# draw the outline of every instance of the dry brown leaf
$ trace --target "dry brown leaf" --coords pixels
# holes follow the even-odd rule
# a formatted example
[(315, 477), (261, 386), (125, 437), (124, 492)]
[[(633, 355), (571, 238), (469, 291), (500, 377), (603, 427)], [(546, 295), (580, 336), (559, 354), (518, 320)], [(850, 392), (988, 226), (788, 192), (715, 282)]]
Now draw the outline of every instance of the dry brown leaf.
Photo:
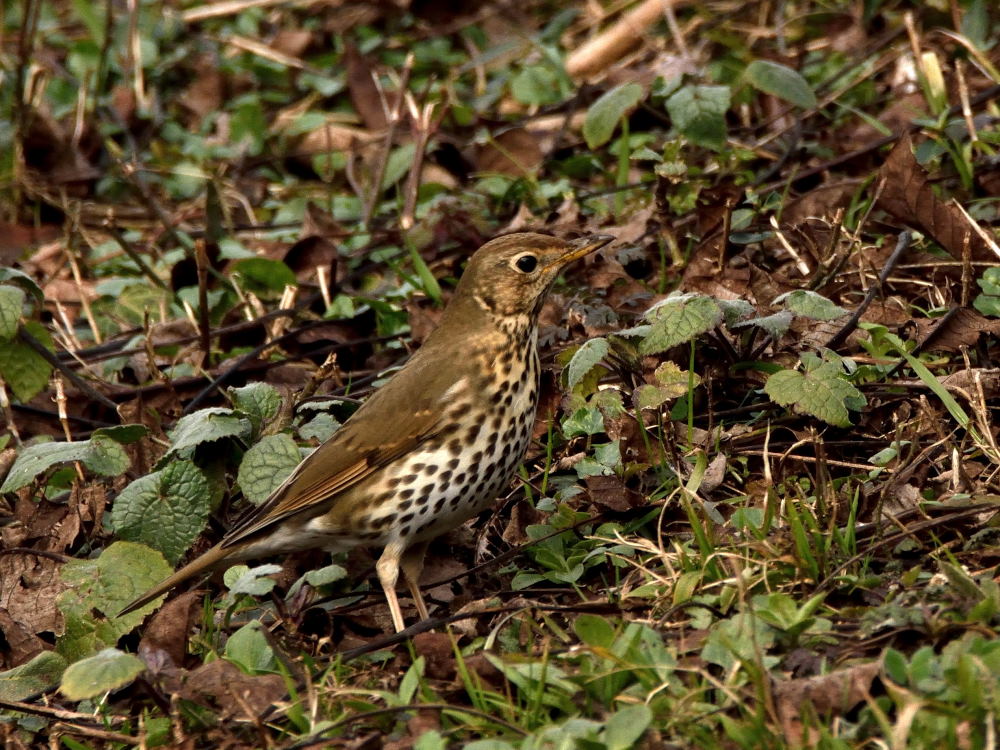
[(872, 682), (881, 670), (881, 662), (877, 661), (842, 669), (822, 676), (776, 682), (772, 690), (786, 741), (793, 746), (812, 743), (814, 730), (809, 730), (809, 737), (803, 736), (805, 728), (801, 720), (803, 706), (809, 704), (821, 717), (831, 713), (836, 715), (843, 714), (865, 699), (870, 691)]
[[(13, 619), (31, 633), (42, 633), (49, 632), (60, 636), (64, 629), (64, 621), (61, 613), (56, 606), (56, 598), (67, 588), (59, 577), (60, 562), (26, 552), (0, 555), (0, 607), (8, 612)], [(8, 545), (7, 533), (9, 527), (4, 527), (2, 540), (4, 549), (19, 545)]]
[(877, 205), (897, 219), (929, 235), (956, 259), (962, 260), (964, 246), (967, 241), (972, 260), (994, 262), (998, 260), (987, 244), (976, 232), (955, 205), (943, 201), (937, 197), (928, 181), (927, 174), (918, 163), (913, 155), (911, 138), (907, 135), (899, 140), (880, 170), (880, 176), (885, 182)]
[(287, 695), (284, 681), (280, 676), (273, 674), (253, 676), (244, 673), (232, 663), (224, 659), (217, 659), (192, 671), (185, 676), (181, 693), (182, 697), (200, 704), (215, 704), (225, 720), (253, 721), (274, 703)]
[(483, 173), (493, 173), (517, 177), (534, 175), (543, 160), (543, 154), (539, 144), (539, 138), (532, 132), (524, 128), (515, 127), (504, 131), (496, 135), (487, 143), (477, 145), (475, 149), (474, 162), (476, 171)]
[[(354, 106), (368, 130), (378, 133), (387, 127), (386, 111), (372, 74), (373, 67), (369, 60), (359, 52), (355, 45), (347, 44), (344, 51), (347, 73), (347, 83), (349, 95)], [(387, 99), (386, 106), (391, 107)]]

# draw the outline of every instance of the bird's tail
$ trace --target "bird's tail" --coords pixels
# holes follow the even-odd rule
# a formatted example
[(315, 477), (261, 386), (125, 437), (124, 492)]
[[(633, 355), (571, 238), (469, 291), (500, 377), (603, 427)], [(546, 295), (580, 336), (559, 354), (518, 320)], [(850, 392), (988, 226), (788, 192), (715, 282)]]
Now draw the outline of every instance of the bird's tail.
[(164, 594), (174, 587), (183, 582), (215, 568), (226, 562), (238, 562), (241, 558), (239, 554), (240, 546), (224, 548), (220, 544), (213, 547), (131, 602), (115, 616), (119, 617), (134, 611)]

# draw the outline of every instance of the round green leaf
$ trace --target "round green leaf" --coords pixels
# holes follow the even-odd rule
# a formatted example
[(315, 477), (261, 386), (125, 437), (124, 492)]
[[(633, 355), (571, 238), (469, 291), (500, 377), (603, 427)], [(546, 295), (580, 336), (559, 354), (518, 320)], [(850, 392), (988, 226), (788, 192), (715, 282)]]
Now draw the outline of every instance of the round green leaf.
[(127, 685), (145, 670), (145, 664), (136, 657), (113, 648), (107, 648), (93, 656), (77, 662), (69, 666), (62, 675), (60, 690), (70, 700), (82, 700), (95, 697)]
[[(43, 356), (18, 338), (7, 341), (0, 341), (0, 375), (6, 382), (17, 399), (21, 402), (29, 401), (41, 392), (48, 384), (53, 368)], [(45, 328), (36, 321), (27, 321), (23, 324), (25, 330), (51, 351), (53, 347), (52, 340)]]
[(226, 658), (238, 666), (242, 671), (252, 675), (273, 671), (276, 664), (274, 652), (261, 630), (261, 624), (257, 621), (251, 621), (235, 632), (227, 641), (224, 653)]
[(168, 456), (192, 449), (201, 444), (229, 437), (245, 439), (250, 435), (251, 425), (248, 419), (236, 414), (230, 409), (215, 407), (200, 410), (181, 418), (170, 435), (173, 445), (166, 455)]
[(726, 86), (690, 85), (677, 90), (666, 102), (666, 108), (676, 128), (692, 143), (717, 150), (724, 146), (727, 132), (725, 114), (730, 107), (731, 90)]

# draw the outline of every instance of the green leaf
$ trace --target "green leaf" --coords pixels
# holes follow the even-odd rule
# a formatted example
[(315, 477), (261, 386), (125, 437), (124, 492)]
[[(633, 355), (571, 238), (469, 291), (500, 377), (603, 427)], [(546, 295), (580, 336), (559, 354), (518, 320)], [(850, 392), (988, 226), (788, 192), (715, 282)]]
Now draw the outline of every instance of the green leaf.
[(789, 310), (783, 310), (771, 315), (752, 318), (748, 320), (741, 321), (731, 326), (733, 330), (752, 326), (760, 328), (773, 338), (778, 339), (787, 331), (795, 315)]
[(239, 260), (232, 264), (230, 271), (231, 275), (238, 275), (241, 280), (240, 287), (261, 296), (271, 296), (282, 293), (286, 286), (296, 286), (297, 282), (294, 272), (283, 262), (266, 258), (257, 257)]
[(179, 420), (170, 434), (172, 445), (165, 457), (188, 451), (203, 443), (229, 438), (247, 439), (251, 431), (251, 424), (248, 418), (235, 414), (232, 410), (220, 407), (214, 407), (201, 410), (183, 417)]
[(567, 367), (567, 386), (571, 391), (589, 371), (593, 368), (607, 355), (609, 346), (607, 340), (603, 338), (595, 338), (587, 341), (575, 352)]
[(784, 100), (804, 109), (809, 109), (817, 106), (817, 101), (814, 93), (808, 83), (797, 71), (775, 62), (766, 60), (755, 60), (748, 65), (745, 72), (746, 77), (750, 84), (761, 91)]
[(92, 656), (70, 665), (62, 675), (60, 690), (68, 699), (77, 701), (99, 696), (109, 691), (120, 688), (130, 683), (146, 669), (145, 664), (135, 656), (122, 652), (115, 648), (107, 648)]
[(232, 594), (246, 594), (256, 596), (261, 596), (270, 592), (276, 584), (274, 579), (266, 577), (281, 571), (281, 567), (274, 564), (264, 564), (253, 568), (243, 565), (232, 566), (224, 574), (223, 581)]
[(787, 309), (797, 314), (816, 320), (833, 320), (848, 313), (845, 309), (838, 306), (824, 296), (809, 290), (797, 290), (777, 296), (773, 304), (784, 304)]
[(26, 663), (0, 673), (0, 700), (9, 701), (20, 701), (47, 690), (58, 684), (67, 663), (63, 657), (54, 651), (42, 651)]
[(730, 89), (726, 86), (690, 85), (682, 88), (673, 94), (666, 102), (666, 108), (676, 128), (689, 140), (694, 144), (718, 150), (725, 145), (727, 131), (725, 117), (730, 105)]
[(330, 414), (325, 412), (320, 412), (314, 417), (302, 425), (298, 430), (299, 435), (304, 439), (313, 439), (321, 443), (329, 439), (340, 428), (341, 423)]
[(32, 277), (18, 270), (7, 267), (0, 267), (0, 282), (11, 282), (19, 286), (25, 291), (31, 294), (34, 298), (36, 302), (40, 303), (44, 301), (44, 293)]
[(792, 406), (796, 412), (812, 415), (835, 426), (846, 427), (851, 424), (848, 412), (848, 400), (857, 399), (856, 403), (863, 402), (864, 395), (843, 377), (840, 365), (832, 362), (825, 362), (807, 373), (790, 370), (783, 370), (773, 374), (767, 380), (764, 390), (771, 399), (782, 406)]
[(613, 646), (615, 639), (615, 628), (604, 618), (597, 615), (583, 614), (576, 618), (573, 624), (574, 631), (581, 641), (587, 645), (593, 647), (609, 649)]
[(652, 721), (653, 716), (650, 708), (643, 703), (622, 708), (607, 719), (603, 735), (605, 747), (609, 750), (629, 750), (635, 746)]
[(386, 190), (405, 176), (412, 166), (415, 156), (416, 144), (412, 142), (403, 145), (393, 150), (388, 157), (383, 175), (381, 189)]
[(110, 524), (120, 538), (145, 544), (161, 552), (171, 564), (176, 564), (204, 530), (211, 507), (211, 491), (207, 478), (192, 461), (175, 461), (161, 470), (143, 477), (131, 483), (116, 498), (110, 516)]
[(302, 460), (302, 456), (295, 442), (287, 434), (267, 435), (248, 450), (244, 455), (239, 467), (237, 480), (246, 497), (254, 504), (261, 504), (280, 486)]
[(583, 435), (594, 435), (604, 431), (604, 420), (603, 415), (599, 409), (595, 408), (582, 407), (563, 420), (562, 425), (563, 434), (567, 438)]
[(604, 145), (610, 140), (618, 124), (642, 101), (644, 94), (642, 87), (636, 83), (623, 83), (606, 92), (589, 107), (582, 129), (588, 148), (594, 149)]
[(0, 493), (13, 492), (27, 485), (38, 476), (57, 464), (80, 461), (91, 471), (104, 476), (116, 476), (124, 472), (131, 463), (128, 455), (118, 442), (106, 435), (95, 432), (94, 436), (88, 441), (39, 443), (28, 447), (19, 455), (0, 489)]
[(740, 321), (752, 315), (755, 311), (753, 305), (747, 301), (742, 299), (734, 299), (730, 300), (718, 299), (717, 303), (723, 312), (725, 320), (727, 326), (732, 327), (736, 326)]
[(639, 349), (642, 354), (655, 354), (691, 340), (701, 334), (711, 330), (720, 323), (723, 317), (722, 311), (715, 300), (703, 295), (679, 295), (667, 298), (664, 302), (648, 311), (646, 315), (653, 325), (640, 343)]
[(16, 336), (19, 322), (22, 314), (22, 309), (27, 296), (21, 288), (12, 285), (0, 284), (0, 341), (9, 341)]
[(121, 444), (131, 444), (136, 442), (149, 434), (150, 430), (145, 426), (141, 424), (128, 424), (98, 429), (94, 431), (93, 435), (100, 435), (105, 436)]
[(127, 615), (116, 617), (118, 612), (142, 593), (168, 576), (173, 570), (160, 553), (142, 544), (120, 541), (110, 545), (96, 559), (76, 559), (68, 561), (61, 569), (60, 576), (70, 587), (57, 598), (57, 605), (64, 615), (65, 632), (57, 641), (56, 651), (72, 661), (91, 655), (103, 648), (114, 646), (120, 637), (134, 628), (158, 605), (158, 601), (152, 602)]
[(306, 582), (315, 587), (327, 585), (346, 578), (347, 572), (345, 568), (339, 565), (333, 564), (318, 569), (309, 571), (304, 575)]
[(258, 432), (263, 425), (276, 417), (282, 407), (282, 399), (277, 389), (267, 383), (253, 383), (237, 388), (229, 388), (228, 393), (233, 403), (235, 409), (247, 415), (251, 421), (254, 433)]
[[(35, 350), (19, 339), (14, 339), (9, 341), (0, 341), (0, 378), (6, 381), (16, 399), (22, 403), (29, 401), (41, 392), (48, 384), (52, 371), (52, 366)], [(35, 321), (26, 321), (23, 328), (51, 351), (53, 347), (51, 339), (47, 331)]]
[(551, 66), (537, 65), (532, 65), (523, 68), (512, 77), (510, 83), (511, 93), (516, 100), (528, 106), (559, 103), (563, 95), (559, 74)]
[(274, 652), (261, 630), (261, 624), (257, 621), (251, 621), (232, 634), (226, 643), (224, 652), (225, 658), (233, 663), (246, 673), (252, 675), (273, 671), (276, 665), (276, 660)]

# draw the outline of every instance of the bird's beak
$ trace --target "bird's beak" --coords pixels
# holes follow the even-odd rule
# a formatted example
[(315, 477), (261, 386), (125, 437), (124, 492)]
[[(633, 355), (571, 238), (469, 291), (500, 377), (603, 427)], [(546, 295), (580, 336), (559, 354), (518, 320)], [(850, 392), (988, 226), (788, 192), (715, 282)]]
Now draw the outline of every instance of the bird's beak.
[(570, 249), (545, 267), (543, 271), (548, 271), (554, 268), (561, 267), (581, 258), (606, 245), (615, 239), (612, 235), (589, 235), (573, 241), (569, 243)]

